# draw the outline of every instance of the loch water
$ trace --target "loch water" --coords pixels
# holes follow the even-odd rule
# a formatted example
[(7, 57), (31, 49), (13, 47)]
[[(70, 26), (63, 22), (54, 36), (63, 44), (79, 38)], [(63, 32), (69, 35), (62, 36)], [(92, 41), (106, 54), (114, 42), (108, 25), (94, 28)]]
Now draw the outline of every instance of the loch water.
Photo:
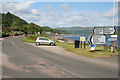
[[(60, 38), (71, 39), (72, 41), (79, 40), (80, 40), (80, 37), (83, 36), (83, 35), (68, 35)], [(112, 36), (107, 35), (106, 38), (106, 44), (105, 45), (109, 47), (110, 45), (111, 47), (111, 41), (108, 41), (108, 39)], [(115, 42), (117, 48), (119, 46), (120, 48), (120, 43), (117, 41), (120, 40), (120, 36), (118, 36), (118, 40), (116, 41)], [(86, 37), (86, 41), (84, 42), (88, 43), (88, 39), (89, 35), (84, 35)], [(99, 45), (102, 46), (104, 45)]]

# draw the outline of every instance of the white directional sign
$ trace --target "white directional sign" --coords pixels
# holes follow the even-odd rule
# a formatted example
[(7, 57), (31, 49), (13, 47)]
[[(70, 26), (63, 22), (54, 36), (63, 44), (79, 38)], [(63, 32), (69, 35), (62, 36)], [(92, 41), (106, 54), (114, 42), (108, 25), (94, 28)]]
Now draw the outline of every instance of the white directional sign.
[(117, 38), (109, 38), (108, 41), (117, 41)]
[(96, 34), (107, 34), (105, 35), (110, 34), (115, 34), (117, 32), (115, 27), (95, 27), (93, 31), (95, 35)]
[(105, 27), (104, 30), (104, 34), (115, 34), (116, 30), (115, 27)]
[(115, 35), (111, 35), (111, 37), (116, 37), (117, 38), (119, 36)]
[(88, 43), (95, 44), (105, 44), (106, 39), (104, 35), (93, 35), (92, 37), (91, 35), (90, 42)]
[(104, 29), (101, 27), (98, 27), (94, 28), (94, 34), (104, 34)]

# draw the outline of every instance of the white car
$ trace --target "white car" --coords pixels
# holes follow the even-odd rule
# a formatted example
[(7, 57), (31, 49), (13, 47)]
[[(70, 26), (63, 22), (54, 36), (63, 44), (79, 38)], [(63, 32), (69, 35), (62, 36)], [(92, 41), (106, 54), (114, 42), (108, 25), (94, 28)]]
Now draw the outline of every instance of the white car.
[(53, 41), (45, 37), (37, 37), (36, 42), (35, 40), (36, 45), (45, 44), (47, 44), (53, 46), (55, 45), (55, 41)]

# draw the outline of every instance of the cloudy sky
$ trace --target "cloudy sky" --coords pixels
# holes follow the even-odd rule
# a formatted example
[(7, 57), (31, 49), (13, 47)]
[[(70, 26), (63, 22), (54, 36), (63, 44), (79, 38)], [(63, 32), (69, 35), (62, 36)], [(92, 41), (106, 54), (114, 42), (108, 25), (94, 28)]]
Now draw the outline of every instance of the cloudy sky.
[[(33, 22), (41, 26), (59, 27), (65, 27), (80, 26), (84, 27), (101, 26), (106, 26), (113, 25), (113, 3), (111, 2), (39, 2), (31, 1), (27, 1), (25, 2), (3, 2), (2, 5), (2, 12), (5, 13), (9, 11), (10, 12), (20, 17), (30, 23), (31, 22)], [(116, 6), (115, 11), (115, 25), (117, 25), (118, 18), (117, 15), (118, 9)], [(116, 5), (117, 7), (117, 4)]]

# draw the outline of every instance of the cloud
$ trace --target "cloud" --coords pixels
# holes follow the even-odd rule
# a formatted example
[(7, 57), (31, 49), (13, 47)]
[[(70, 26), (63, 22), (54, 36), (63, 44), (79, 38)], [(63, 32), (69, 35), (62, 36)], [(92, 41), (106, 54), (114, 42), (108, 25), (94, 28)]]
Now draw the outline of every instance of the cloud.
[[(45, 9), (49, 10), (47, 11), (49, 12), (45, 12), (41, 10), (32, 8), (31, 10), (30, 7), (30, 6), (36, 2), (30, 1), (27, 2), (13, 3), (5, 3), (3, 4), (4, 8), (4, 12), (7, 11), (9, 11), (20, 17), (25, 20), (29, 22), (33, 22), (41, 26), (46, 26), (59, 27), (63, 27), (80, 26), (84, 27), (91, 26), (99, 26), (103, 25), (106, 26), (113, 25), (112, 17), (113, 13), (112, 9), (105, 12), (92, 12), (88, 11), (90, 12), (84, 11), (76, 11), (72, 10), (68, 4), (66, 3), (65, 3), (59, 7), (63, 6), (62, 7), (65, 12), (61, 13), (59, 13), (52, 10), (54, 9), (58, 9), (56, 8), (51, 5), (47, 5)], [(118, 11), (116, 7), (115, 12), (115, 24), (117, 25), (118, 20), (117, 15)]]
[(70, 6), (66, 3), (65, 2), (62, 6), (62, 8), (63, 8), (65, 12), (71, 12), (71, 10)]
[(36, 9), (32, 9), (31, 11), (33, 15), (40, 16), (42, 12), (42, 11)]
[(1, 11), (5, 12), (10, 11), (10, 12), (19, 13), (28, 13), (29, 11), (29, 7), (34, 3), (36, 2), (33, 1), (29, 1), (27, 2), (12, 3), (9, 3), (3, 2), (2, 8), (4, 9)]

